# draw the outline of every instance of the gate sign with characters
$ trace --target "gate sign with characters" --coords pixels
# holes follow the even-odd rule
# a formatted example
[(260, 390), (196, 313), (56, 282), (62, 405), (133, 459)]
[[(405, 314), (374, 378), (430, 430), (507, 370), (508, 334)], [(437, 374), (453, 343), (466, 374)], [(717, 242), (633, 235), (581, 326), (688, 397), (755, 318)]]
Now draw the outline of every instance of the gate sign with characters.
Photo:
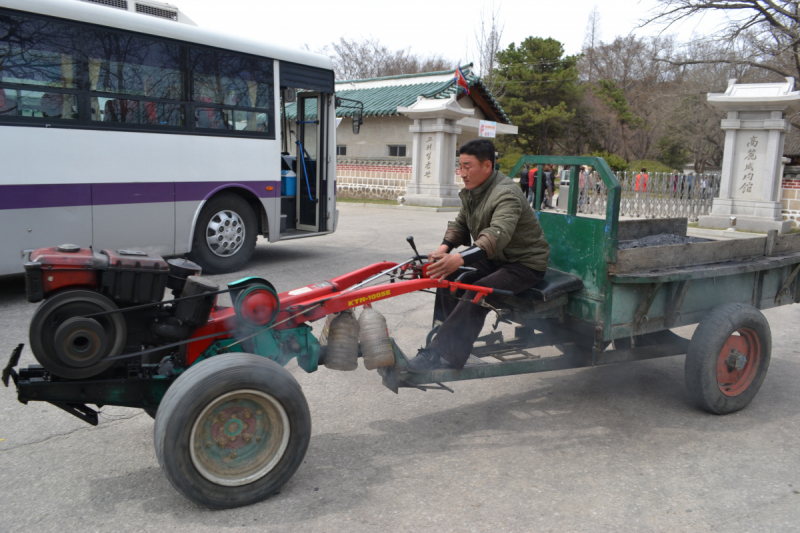
[(481, 120), (479, 126), (479, 137), (483, 137), (494, 138), (496, 135), (496, 122), (490, 121)]
[(764, 233), (773, 228), (784, 234), (791, 230), (791, 223), (782, 212), (783, 208), (781, 186), (783, 174), (783, 159), (786, 133), (791, 130), (787, 117), (800, 111), (800, 91), (794, 90), (794, 78), (786, 78), (785, 82), (769, 83), (738, 84), (735, 80), (729, 80), (729, 86), (723, 94), (708, 94), (707, 100), (710, 105), (726, 112), (727, 117), (721, 120), (721, 127), (725, 132), (725, 140), (719, 194), (713, 201), (710, 215), (698, 217), (700, 227), (723, 229), (731, 227), (734, 222), (738, 230)]

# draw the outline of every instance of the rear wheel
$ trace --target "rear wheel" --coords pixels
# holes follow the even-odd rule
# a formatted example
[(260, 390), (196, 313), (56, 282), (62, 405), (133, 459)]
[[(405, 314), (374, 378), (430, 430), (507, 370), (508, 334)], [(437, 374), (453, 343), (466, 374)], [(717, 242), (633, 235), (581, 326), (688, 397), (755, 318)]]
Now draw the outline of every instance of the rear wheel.
[(157, 410), (154, 437), (156, 451), (160, 465), (174, 487), (193, 502), (212, 508), (231, 508), (258, 502), (273, 494), (290, 479), (303, 460), (310, 440), (311, 422), (308, 406), (298, 383), (283, 367), (266, 358), (250, 354), (227, 354), (214, 357), (190, 368), (171, 386)]
[(237, 271), (243, 267), (252, 255), (255, 248), (258, 228), (256, 216), (250, 204), (241, 197), (232, 193), (223, 193), (214, 197), (205, 204), (196, 223), (190, 258), (201, 266), (205, 274), (219, 274)]
[(704, 410), (717, 414), (728, 414), (742, 409), (752, 401), (765, 379), (771, 356), (771, 332), (767, 320), (759, 310), (744, 304), (728, 304), (714, 309), (708, 317), (699, 324), (691, 340), (685, 363), (685, 378), (688, 391), (694, 402)]

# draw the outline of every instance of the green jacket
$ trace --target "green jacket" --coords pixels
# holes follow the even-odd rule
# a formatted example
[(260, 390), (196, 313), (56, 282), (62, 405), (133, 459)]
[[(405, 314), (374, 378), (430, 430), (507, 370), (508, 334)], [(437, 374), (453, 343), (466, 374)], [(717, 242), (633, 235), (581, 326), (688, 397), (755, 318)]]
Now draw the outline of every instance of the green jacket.
[(507, 176), (495, 170), (485, 182), (473, 190), (462, 189), (459, 194), (463, 204), (454, 222), (449, 222), (445, 240), (454, 246), (469, 245), (472, 241), (486, 252), (488, 258), (496, 264), (518, 263), (538, 271), (546, 271), (550, 249), (538, 220), (519, 187)]

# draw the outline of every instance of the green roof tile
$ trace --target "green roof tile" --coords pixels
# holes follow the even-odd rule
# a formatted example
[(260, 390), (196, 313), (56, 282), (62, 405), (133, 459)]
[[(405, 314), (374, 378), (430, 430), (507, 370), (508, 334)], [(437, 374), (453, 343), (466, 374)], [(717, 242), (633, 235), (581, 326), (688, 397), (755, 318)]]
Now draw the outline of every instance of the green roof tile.
[[(426, 98), (443, 99), (448, 98), (462, 90), (455, 83), (455, 79), (443, 81), (405, 85), (367, 88), (340, 89), (336, 91), (336, 96), (362, 102), (364, 106), (364, 116), (388, 116), (399, 115), (396, 108), (412, 106), (420, 95)], [(497, 101), (489, 92), (479, 77), (474, 75), (467, 67), (465, 75), (471, 90), (478, 90), (484, 99), (488, 101), (493, 110), (505, 123), (510, 124), (510, 120)], [(336, 117), (343, 117), (352, 116), (354, 110), (349, 108), (338, 108)], [(296, 117), (296, 104), (287, 104), (286, 109), (288, 118), (292, 119)], [(375, 79), (393, 79), (413, 77), (423, 77), (423, 75), (410, 75), (408, 76), (395, 76)], [(432, 73), (427, 75), (454, 73), (455, 70)], [(312, 108), (307, 111), (312, 112)]]

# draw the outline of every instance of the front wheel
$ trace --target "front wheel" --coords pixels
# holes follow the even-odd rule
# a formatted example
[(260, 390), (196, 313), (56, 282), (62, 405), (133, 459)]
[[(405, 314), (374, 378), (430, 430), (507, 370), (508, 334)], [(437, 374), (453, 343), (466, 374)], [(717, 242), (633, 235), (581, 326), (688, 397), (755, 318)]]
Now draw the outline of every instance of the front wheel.
[(190, 258), (201, 266), (205, 274), (217, 274), (233, 272), (242, 268), (247, 262), (255, 249), (258, 227), (256, 216), (250, 204), (240, 196), (230, 193), (222, 193), (208, 201), (202, 209), (196, 223)]
[(728, 414), (742, 409), (748, 405), (756, 395), (766, 376), (771, 354), (771, 332), (767, 320), (759, 310), (744, 304), (727, 304), (714, 309), (698, 326), (691, 340), (685, 362), (685, 378), (688, 391), (695, 403), (704, 410), (717, 414)]
[(268, 359), (256, 355), (236, 353), (217, 356), (192, 367), (176, 380), (167, 392), (157, 410), (154, 435), (156, 453), (163, 471), (176, 489), (197, 504), (216, 509), (231, 508), (256, 503), (275, 493), (290, 479), (303, 460), (310, 440), (311, 422), (308, 406), (299, 384), (283, 367)]

